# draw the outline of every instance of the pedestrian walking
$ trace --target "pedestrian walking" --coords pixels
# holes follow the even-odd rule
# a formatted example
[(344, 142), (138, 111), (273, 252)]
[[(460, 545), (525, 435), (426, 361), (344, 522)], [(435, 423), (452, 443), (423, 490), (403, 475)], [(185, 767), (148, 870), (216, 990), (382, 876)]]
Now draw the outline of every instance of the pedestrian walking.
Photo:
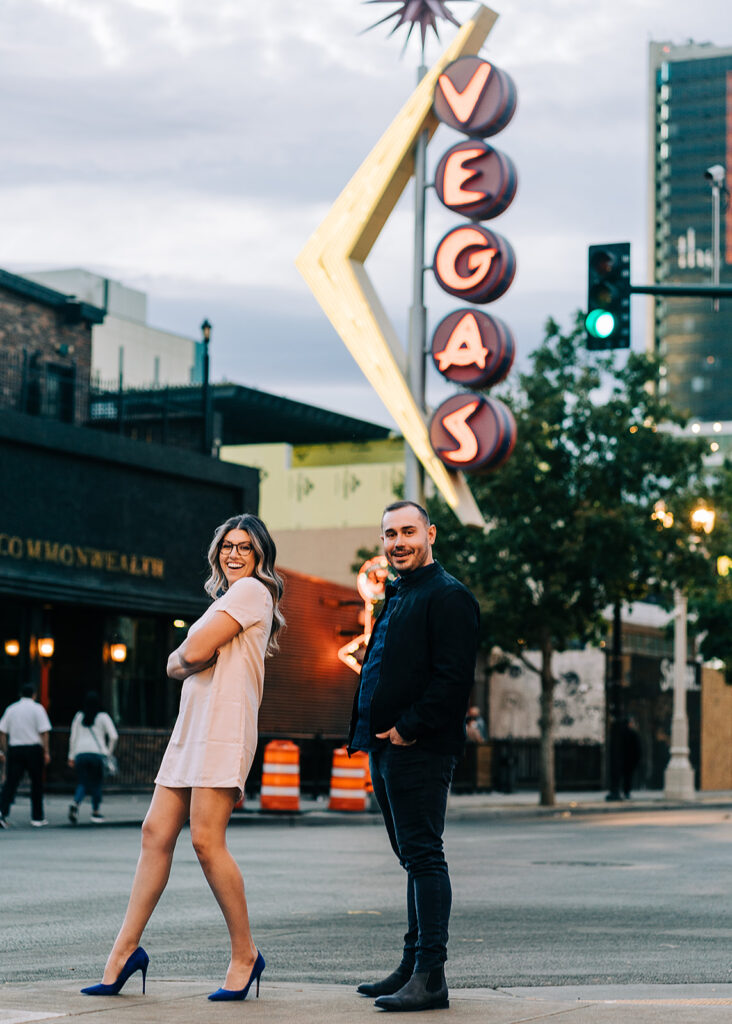
[(466, 738), (468, 742), (479, 745), (487, 742), (487, 734), (485, 721), (478, 706), (473, 706), (468, 709), (466, 717)]
[(407, 874), (407, 925), (401, 962), (394, 972), (380, 982), (359, 984), (358, 992), (376, 998), (375, 1006), (389, 1011), (416, 1011), (449, 1006), (445, 969), (451, 901), (451, 886), (442, 842), (448, 793), (456, 761), (464, 746), (466, 709), (474, 680), (479, 621), (478, 604), (469, 590), (434, 561), (432, 552), (437, 530), (422, 507), (406, 500), (390, 504), (383, 513), (381, 528), (385, 556), (400, 579), (387, 586), (384, 604), (369, 641), (354, 702), (348, 750), (369, 750), (373, 791), (381, 809), (391, 846)]
[(277, 650), (277, 636), (285, 622), (279, 607), (283, 585), (275, 567), (276, 547), (262, 520), (253, 515), (245, 514), (229, 519), (216, 529), (208, 554), (210, 573), (204, 587), (214, 602), (190, 628), (184, 642), (168, 657), (167, 677), (183, 682), (179, 714), (155, 781), (154, 795), (142, 828), (141, 851), (125, 918), (109, 955), (101, 983), (81, 990), (88, 995), (116, 995), (133, 972), (142, 971), (143, 993), (149, 957), (139, 943), (145, 927), (165, 887), (170, 872), (175, 845), (185, 822), (190, 819), (191, 839), (203, 872), (223, 913), (231, 941), (231, 955), (224, 986), (208, 997), (216, 1001), (244, 999), (255, 981), (257, 994), (265, 961), (252, 940), (242, 875), (226, 845), (226, 827), (234, 806), (241, 797), (257, 745), (257, 715), (262, 696), (265, 656)]
[(621, 735), (622, 758), (623, 793), (626, 799), (630, 799), (635, 772), (642, 759), (642, 747), (640, 735), (636, 727), (635, 718), (630, 717), (623, 720)]
[(42, 827), (48, 824), (44, 816), (44, 768), (50, 761), (50, 749), (49, 740), (51, 725), (47, 712), (36, 700), (36, 688), (29, 683), (22, 687), (20, 699), (7, 707), (0, 720), (0, 758), (6, 761), (6, 777), (0, 795), (0, 827), (7, 828), (10, 808), (14, 801), (18, 787), (26, 772), (30, 778), (31, 792), (31, 826)]
[(98, 693), (90, 690), (85, 697), (84, 708), (75, 715), (72, 721), (69, 742), (68, 765), (76, 770), (76, 787), (73, 799), (68, 808), (68, 816), (71, 823), (77, 825), (80, 806), (86, 795), (90, 796), (92, 804), (91, 822), (100, 824), (104, 820), (101, 810), (103, 784), (108, 764), (117, 742), (118, 734), (112, 718), (102, 709)]

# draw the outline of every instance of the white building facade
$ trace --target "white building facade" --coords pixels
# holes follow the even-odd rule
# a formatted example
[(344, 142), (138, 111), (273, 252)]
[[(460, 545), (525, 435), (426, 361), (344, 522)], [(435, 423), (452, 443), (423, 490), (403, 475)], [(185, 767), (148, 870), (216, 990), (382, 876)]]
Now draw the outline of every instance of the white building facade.
[(155, 328), (147, 324), (147, 296), (139, 290), (82, 269), (64, 269), (27, 273), (25, 277), (91, 304), (105, 311), (104, 323), (94, 326), (92, 334), (92, 381), (106, 388), (140, 388), (198, 384), (202, 378), (202, 343), (192, 338)]

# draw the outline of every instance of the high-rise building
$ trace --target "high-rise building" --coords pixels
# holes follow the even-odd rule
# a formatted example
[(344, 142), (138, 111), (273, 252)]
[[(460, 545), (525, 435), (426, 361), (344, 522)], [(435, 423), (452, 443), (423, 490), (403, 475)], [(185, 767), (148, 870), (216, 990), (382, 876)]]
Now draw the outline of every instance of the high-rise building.
[[(650, 43), (649, 76), (649, 280), (666, 284), (712, 284), (715, 233), (713, 227), (715, 190), (720, 201), (719, 229), (720, 283), (732, 285), (732, 205), (729, 200), (732, 171), (732, 49), (691, 42), (679, 46), (660, 41)], [(732, 421), (732, 299), (722, 299), (716, 312), (709, 298), (660, 298), (649, 304), (652, 308), (648, 334), (649, 346), (663, 358), (663, 392), (673, 405), (704, 425)]]

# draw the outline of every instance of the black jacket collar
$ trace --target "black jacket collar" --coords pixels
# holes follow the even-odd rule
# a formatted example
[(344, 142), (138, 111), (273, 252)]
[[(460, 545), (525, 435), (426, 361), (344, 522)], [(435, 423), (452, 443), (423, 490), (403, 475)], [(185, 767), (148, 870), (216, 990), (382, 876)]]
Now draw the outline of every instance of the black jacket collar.
[(401, 576), (400, 576), (396, 584), (391, 584), (392, 587), (409, 588), (418, 586), (430, 580), (440, 569), (439, 563), (433, 562)]

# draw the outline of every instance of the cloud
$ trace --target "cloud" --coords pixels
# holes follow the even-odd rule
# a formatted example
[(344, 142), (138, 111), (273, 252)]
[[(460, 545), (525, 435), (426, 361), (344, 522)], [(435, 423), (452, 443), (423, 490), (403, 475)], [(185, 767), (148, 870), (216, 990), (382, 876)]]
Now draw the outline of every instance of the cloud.
[[(0, 7), (0, 87), (2, 91), (4, 156), (0, 177), (4, 222), (0, 266), (83, 266), (147, 289), (158, 326), (195, 334), (203, 314), (216, 325), (215, 372), (274, 389), (285, 387), (334, 396), (368, 392), (360, 374), (294, 269), (294, 257), (415, 87), (416, 50), (412, 44), (400, 60), (400, 42), (381, 29), (359, 35), (374, 20), (373, 11), (354, 0), (280, 0), (276, 3), (224, 0), (6, 0)], [(581, 4), (574, 0), (515, 0), (503, 10), (484, 52), (515, 77), (520, 105), (514, 121), (494, 142), (518, 164), (519, 190), (514, 205), (492, 225), (513, 244), (519, 261), (516, 282), (494, 310), (514, 328), (520, 346), (534, 347), (549, 313), (565, 322), (584, 300), (586, 247), (591, 242), (629, 238), (633, 245), (634, 277), (645, 276), (647, 39), (712, 38), (728, 20), (728, 0), (708, 0), (691, 8), (680, 0), (618, 0), (613, 5)], [(411, 296), (412, 198), (409, 188), (375, 246), (367, 267), (397, 328), (404, 337)], [(427, 263), (440, 236), (456, 222), (428, 193)], [(455, 306), (426, 275), (430, 324)], [(458, 136), (440, 128), (429, 151), (430, 169)], [(473, 8), (456, 3), (457, 16), (465, 19)], [(443, 47), (430, 40), (429, 64)]]

